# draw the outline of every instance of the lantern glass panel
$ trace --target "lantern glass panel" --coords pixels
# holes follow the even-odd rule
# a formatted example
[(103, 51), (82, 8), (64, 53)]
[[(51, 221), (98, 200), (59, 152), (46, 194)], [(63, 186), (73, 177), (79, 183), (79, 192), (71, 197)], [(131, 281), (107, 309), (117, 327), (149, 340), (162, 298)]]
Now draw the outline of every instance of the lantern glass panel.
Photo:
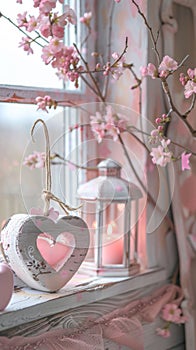
[(109, 265), (123, 264), (124, 258), (123, 259), (124, 243), (125, 217), (125, 203), (111, 202), (104, 202), (103, 207), (103, 216), (102, 239), (102, 245), (101, 264), (102, 266)]
[(82, 201), (81, 214), (82, 217), (87, 224), (89, 229), (90, 236), (90, 240), (89, 249), (86, 257), (85, 260), (86, 261), (90, 263), (94, 263), (95, 257), (95, 243), (97, 224), (96, 220), (97, 214), (96, 216), (97, 208), (97, 204), (95, 201), (91, 201), (86, 200)]

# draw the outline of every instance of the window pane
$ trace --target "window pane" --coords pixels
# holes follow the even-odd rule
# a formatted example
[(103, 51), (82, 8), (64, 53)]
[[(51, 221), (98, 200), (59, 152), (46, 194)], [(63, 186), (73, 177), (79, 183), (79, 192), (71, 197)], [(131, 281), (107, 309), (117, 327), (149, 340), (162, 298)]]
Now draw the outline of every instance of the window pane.
[[(35, 143), (32, 143), (30, 133), (33, 124), (37, 118), (42, 118), (46, 121), (46, 117), (53, 119), (51, 116), (58, 113), (51, 110), (50, 117), (46, 116), (46, 114), (39, 112), (36, 116), (36, 107), (31, 105), (14, 104), (0, 103), (0, 157), (1, 161), (0, 178), (0, 200), (3, 205), (0, 206), (0, 222), (12, 215), (18, 213), (25, 213), (32, 207), (43, 206), (41, 198), (41, 193), (44, 183), (43, 185), (44, 174), (43, 169), (37, 169), (31, 170), (23, 165), (24, 156), (31, 153), (35, 150), (41, 152), (45, 151), (45, 141), (43, 135), (43, 129), (38, 125), (35, 131)], [(55, 131), (62, 128), (62, 122), (61, 124), (57, 118)], [(59, 109), (59, 113), (63, 110)], [(50, 142), (54, 142), (52, 138)]]
[[(0, 180), (0, 200), (3, 204), (0, 208), (0, 223), (12, 215), (19, 213), (28, 213), (32, 207), (43, 208), (42, 190), (46, 188), (45, 179), (45, 168), (31, 169), (23, 164), (24, 159), (35, 151), (40, 152), (45, 152), (45, 140), (43, 127), (41, 123), (36, 125), (34, 136), (35, 142), (32, 142), (30, 133), (33, 124), (37, 118), (41, 118), (46, 121), (49, 134), (51, 155), (56, 153), (70, 161), (65, 163), (58, 158), (53, 159), (56, 164), (51, 166), (52, 178), (52, 192), (62, 200), (72, 206), (77, 206), (76, 193), (79, 179), (83, 176), (83, 172), (74, 167), (72, 163), (82, 164), (83, 147), (81, 141), (81, 132), (80, 128), (74, 130), (70, 133), (69, 128), (79, 122), (79, 113), (73, 108), (59, 108), (56, 110), (51, 110), (49, 114), (42, 112), (36, 112), (36, 106), (30, 105), (0, 103), (0, 157), (1, 161)], [(53, 201), (50, 205), (63, 214), (58, 205)]]
[[(2, 17), (0, 19), (0, 32), (1, 52), (1, 56), (0, 60), (1, 64), (1, 84), (6, 84), (30, 86), (44, 87), (59, 88), (63, 88), (63, 82), (55, 75), (55, 70), (50, 67), (45, 65), (41, 58), (41, 48), (36, 43), (32, 47), (34, 51), (33, 55), (28, 55), (23, 49), (18, 47), (19, 43), (25, 35), (22, 33), (10, 23)], [(1, 2), (1, 11), (3, 14), (11, 19), (16, 23), (16, 18), (18, 13), (22, 13), (26, 10), (31, 14), (37, 14), (37, 9), (33, 8), (33, 1), (25, 1), (23, 5), (16, 4), (16, 0), (7, 0)]]

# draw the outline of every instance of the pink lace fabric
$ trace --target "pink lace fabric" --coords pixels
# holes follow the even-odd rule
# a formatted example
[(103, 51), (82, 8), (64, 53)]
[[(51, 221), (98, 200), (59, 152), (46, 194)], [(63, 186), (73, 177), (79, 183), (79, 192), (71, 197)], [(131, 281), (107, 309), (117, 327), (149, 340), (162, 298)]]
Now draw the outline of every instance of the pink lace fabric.
[(142, 322), (153, 322), (160, 312), (164, 305), (171, 302), (178, 304), (179, 306), (184, 297), (180, 287), (173, 285), (166, 285), (159, 289), (149, 296), (131, 302), (124, 307), (117, 309), (102, 317), (95, 320), (88, 321), (84, 325), (77, 329), (61, 329), (45, 333), (38, 336), (28, 337), (16, 336), (12, 338), (0, 337), (0, 350), (65, 350), (104, 350), (104, 338), (109, 339), (120, 345), (124, 345), (133, 350), (144, 350), (143, 332), (142, 327)]

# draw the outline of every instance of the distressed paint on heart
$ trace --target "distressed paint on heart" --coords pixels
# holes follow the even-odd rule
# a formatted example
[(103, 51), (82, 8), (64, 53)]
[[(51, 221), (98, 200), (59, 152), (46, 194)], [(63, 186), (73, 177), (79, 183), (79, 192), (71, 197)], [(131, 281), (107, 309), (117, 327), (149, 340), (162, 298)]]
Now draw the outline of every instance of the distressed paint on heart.
[[(77, 216), (65, 216), (61, 217), (55, 222), (48, 217), (39, 215), (14, 214), (3, 228), (1, 232), (1, 237), (5, 256), (10, 266), (19, 278), (25, 283), (32, 288), (48, 292), (54, 292), (65, 286), (66, 284), (78, 270), (86, 255), (89, 247), (89, 230), (84, 220)], [(37, 247), (36, 241), (38, 236), (41, 234), (46, 233), (52, 236), (56, 241), (59, 235), (66, 232), (67, 232), (73, 235), (75, 242), (74, 248), (71, 255), (64, 264), (61, 269), (57, 271), (53, 268), (44, 260)], [(37, 221), (39, 221), (40, 225), (36, 225)], [(62, 244), (62, 235), (60, 238)]]
[(75, 240), (72, 234), (68, 232), (63, 232), (58, 235), (56, 239), (51, 235), (47, 233), (43, 232), (45, 233), (42, 233), (38, 236), (36, 241), (37, 247), (41, 255), (44, 259), (55, 271), (59, 271), (70, 257), (73, 252), (75, 245)]

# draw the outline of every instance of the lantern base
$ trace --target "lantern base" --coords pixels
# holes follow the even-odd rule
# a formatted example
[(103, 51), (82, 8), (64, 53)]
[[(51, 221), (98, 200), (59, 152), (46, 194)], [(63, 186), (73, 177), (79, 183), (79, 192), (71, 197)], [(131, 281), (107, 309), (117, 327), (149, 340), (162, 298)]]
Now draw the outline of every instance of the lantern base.
[(108, 265), (97, 268), (94, 263), (89, 262), (85, 261), (86, 262), (83, 262), (80, 268), (80, 272), (86, 274), (93, 276), (112, 277), (124, 277), (134, 275), (139, 273), (140, 271), (140, 264), (136, 262), (133, 261), (130, 265), (130, 266), (126, 268), (122, 266), (118, 265)]

